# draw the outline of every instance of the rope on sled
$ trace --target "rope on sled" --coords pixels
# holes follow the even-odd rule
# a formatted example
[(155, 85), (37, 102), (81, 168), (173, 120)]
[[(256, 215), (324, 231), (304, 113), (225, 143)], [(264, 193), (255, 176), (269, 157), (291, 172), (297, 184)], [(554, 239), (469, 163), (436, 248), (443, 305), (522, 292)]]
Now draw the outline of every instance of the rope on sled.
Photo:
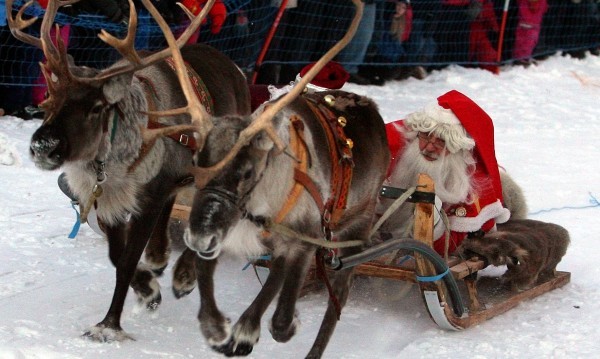
[(590, 198), (589, 202), (591, 203), (590, 205), (582, 206), (568, 206), (558, 207), (547, 209), (543, 209), (533, 212), (529, 213), (529, 215), (535, 215), (543, 213), (562, 210), (569, 209), (585, 209), (597, 207), (600, 207), (600, 201), (596, 198), (593, 196), (591, 192), (588, 192)]
[(392, 204), (383, 214), (375, 224), (372, 228), (369, 234), (369, 239), (376, 233), (379, 228), (398, 208), (416, 191), (417, 187), (415, 186), (407, 189), (400, 197), (395, 200)]

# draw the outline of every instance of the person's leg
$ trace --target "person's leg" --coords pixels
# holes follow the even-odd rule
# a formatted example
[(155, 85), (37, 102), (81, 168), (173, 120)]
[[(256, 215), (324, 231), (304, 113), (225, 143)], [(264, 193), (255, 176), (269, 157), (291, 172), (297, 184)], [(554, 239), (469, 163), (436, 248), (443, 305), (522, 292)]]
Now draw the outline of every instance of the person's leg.
[(356, 75), (358, 72), (358, 66), (363, 63), (366, 53), (374, 31), (376, 15), (376, 6), (373, 2), (372, 4), (365, 4), (362, 17), (357, 30), (353, 38), (347, 46), (338, 54), (337, 59), (351, 75)]

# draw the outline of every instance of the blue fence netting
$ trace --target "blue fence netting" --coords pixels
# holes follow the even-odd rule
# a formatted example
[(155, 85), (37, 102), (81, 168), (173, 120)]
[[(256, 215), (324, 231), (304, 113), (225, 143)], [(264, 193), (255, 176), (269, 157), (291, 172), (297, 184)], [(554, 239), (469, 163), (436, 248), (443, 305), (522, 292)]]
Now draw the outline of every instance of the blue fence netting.
[[(600, 2), (596, 0), (512, 0), (504, 12), (505, 0), (462, 0), (412, 1), (403, 16), (395, 16), (402, 1), (378, 0), (364, 0), (370, 11), (370, 18), (360, 25), (359, 32), (367, 32), (363, 43), (366, 54), (348, 53), (343, 55), (343, 64), (348, 67), (359, 64), (361, 69), (400, 69), (421, 66), (426, 69), (434, 69), (453, 64), (468, 66), (490, 67), (543, 58), (558, 52), (578, 57), (597, 53), (600, 46)], [(298, 0), (284, 12), (265, 57), (259, 61), (260, 69), (256, 66), (259, 55), (278, 11), (278, 0), (224, 0), (228, 13), (224, 26), (218, 34), (212, 34), (207, 26), (201, 27), (199, 41), (212, 45), (229, 56), (248, 74), (259, 69), (258, 83), (285, 83), (292, 80), (302, 66), (317, 59), (343, 35), (351, 20), (354, 11), (350, 0)], [(115, 35), (125, 34), (125, 25), (113, 23), (98, 15), (81, 14), (75, 17), (59, 13), (55, 21), (62, 25), (70, 24), (68, 50), (77, 64), (103, 69), (120, 58), (118, 52), (102, 42), (97, 36), (100, 29), (104, 29)], [(5, 25), (0, 27), (0, 86), (36, 86), (35, 79), (39, 77), (39, 63), (44, 57), (40, 50), (16, 40)], [(162, 32), (145, 10), (140, 10), (136, 46), (138, 50), (156, 50), (165, 46)], [(525, 18), (520, 8), (525, 3), (548, 4), (538, 25)], [(27, 16), (43, 16), (44, 11), (35, 4), (27, 12)], [(39, 37), (39, 23), (26, 31)], [(182, 24), (171, 24), (173, 31), (181, 31)], [(501, 56), (496, 56), (500, 38), (502, 41)], [(523, 46), (531, 46), (530, 53), (522, 51)], [(16, 0), (15, 9), (25, 2)], [(501, 26), (505, 14), (505, 28)]]

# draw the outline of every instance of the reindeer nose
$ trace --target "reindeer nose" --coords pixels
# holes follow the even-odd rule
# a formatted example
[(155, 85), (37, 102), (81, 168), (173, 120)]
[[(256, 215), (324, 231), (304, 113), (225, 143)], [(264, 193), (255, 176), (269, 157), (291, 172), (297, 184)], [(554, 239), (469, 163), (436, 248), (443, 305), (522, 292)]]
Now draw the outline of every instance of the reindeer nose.
[(194, 234), (189, 228), (184, 231), (184, 241), (187, 247), (194, 251), (199, 252), (213, 252), (218, 245), (218, 238), (214, 235), (207, 235), (205, 236)]
[(31, 141), (30, 148), (30, 154), (35, 163), (40, 167), (49, 169), (53, 169), (59, 165), (61, 161), (61, 155), (58, 150), (59, 149), (60, 141), (57, 139), (35, 139)]

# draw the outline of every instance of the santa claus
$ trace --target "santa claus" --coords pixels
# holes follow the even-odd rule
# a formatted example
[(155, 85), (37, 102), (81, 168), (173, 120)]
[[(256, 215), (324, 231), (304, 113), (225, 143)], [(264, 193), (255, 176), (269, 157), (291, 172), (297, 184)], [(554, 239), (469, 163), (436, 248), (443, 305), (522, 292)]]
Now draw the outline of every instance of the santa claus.
[[(420, 173), (426, 173), (434, 180), (437, 199), (436, 209), (445, 213), (449, 220), (449, 229), (441, 219), (436, 221), (434, 232), (434, 249), (441, 254), (452, 253), (469, 234), (494, 231), (496, 223), (506, 222), (511, 214), (503, 205), (502, 190), (499, 172), (494, 150), (494, 132), (492, 120), (477, 104), (460, 92), (453, 90), (443, 95), (420, 111), (411, 114), (404, 120), (388, 123), (386, 127), (390, 149), (393, 159), (390, 167), (386, 184), (394, 187), (407, 188), (414, 186)], [(398, 211), (391, 216), (381, 228), (379, 232), (390, 233), (394, 238), (404, 237), (412, 233), (414, 205), (405, 203)], [(381, 214), (391, 204), (391, 200), (382, 198), (379, 210)], [(450, 232), (449, 240), (446, 244), (446, 229)]]

